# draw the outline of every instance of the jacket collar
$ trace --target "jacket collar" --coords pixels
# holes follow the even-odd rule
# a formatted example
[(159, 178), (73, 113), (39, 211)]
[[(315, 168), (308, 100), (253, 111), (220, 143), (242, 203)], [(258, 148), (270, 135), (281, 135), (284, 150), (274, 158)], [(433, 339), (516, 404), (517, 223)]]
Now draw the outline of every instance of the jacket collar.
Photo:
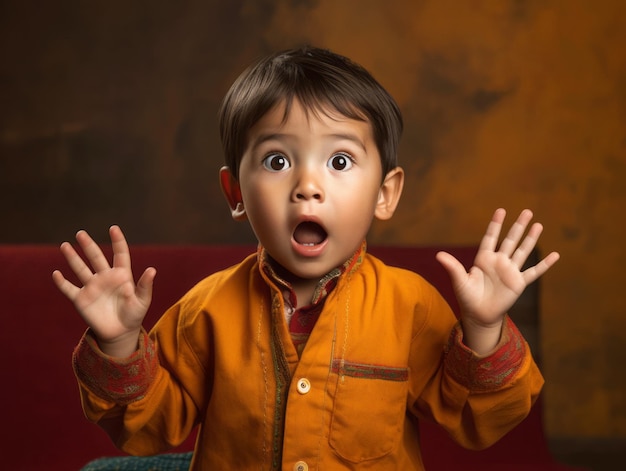
[[(352, 256), (341, 265), (332, 270), (321, 278), (318, 282), (316, 288), (312, 297), (311, 304), (305, 308), (316, 306), (323, 302), (328, 295), (336, 286), (341, 276), (345, 273), (353, 273), (360, 265), (366, 252), (366, 242), (364, 241)], [(271, 281), (285, 293), (285, 300), (294, 305), (296, 304), (295, 293), (291, 285), (286, 279), (288, 272), (272, 258), (264, 247), (259, 244), (257, 255), (260, 269), (266, 274)]]

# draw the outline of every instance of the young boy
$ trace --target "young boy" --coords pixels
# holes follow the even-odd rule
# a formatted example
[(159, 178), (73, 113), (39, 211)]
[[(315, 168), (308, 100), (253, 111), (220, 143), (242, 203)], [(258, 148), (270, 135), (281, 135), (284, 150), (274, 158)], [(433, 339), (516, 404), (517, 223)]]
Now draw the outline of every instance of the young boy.
[(248, 220), (260, 243), (258, 252), (231, 268), (205, 278), (164, 314), (149, 335), (141, 327), (150, 302), (155, 269), (148, 267), (135, 285), (128, 246), (119, 227), (110, 228), (114, 257), (112, 267), (94, 241), (82, 230), (76, 237), (91, 269), (67, 242), (60, 248), (83, 287), (74, 286), (58, 270), (52, 275), (57, 286), (73, 303), (89, 327), (72, 358), (87, 416), (106, 430), (119, 447), (135, 455), (159, 454), (182, 441), (197, 424), (199, 429), (191, 470), (255, 469), (334, 470), (346, 469), (423, 470), (416, 419), (436, 421), (464, 446), (481, 449), (493, 443), (525, 417), (544, 382), (521, 335), (505, 314), (529, 283), (537, 279), (559, 259), (555, 252), (527, 271), (519, 271), (543, 230), (540, 224), (529, 225), (533, 213), (525, 209), (497, 248), (505, 210), (495, 211), (469, 274), (449, 253), (436, 256), (449, 273), (463, 314), (459, 323), (441, 296), (417, 274), (387, 266), (367, 253), (364, 241), (373, 218), (390, 219), (397, 205), (403, 185), (403, 170), (397, 166), (396, 152), (403, 122), (395, 101), (364, 69), (345, 58), (321, 49), (303, 48), (272, 55), (245, 71), (228, 92), (221, 111), (221, 133), (227, 164), (220, 172), (221, 184), (234, 220)]

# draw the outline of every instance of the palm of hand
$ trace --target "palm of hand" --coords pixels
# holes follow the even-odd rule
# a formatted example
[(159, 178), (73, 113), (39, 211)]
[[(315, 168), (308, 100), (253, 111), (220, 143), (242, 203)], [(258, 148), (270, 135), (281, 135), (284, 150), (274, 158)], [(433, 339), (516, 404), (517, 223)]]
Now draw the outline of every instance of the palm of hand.
[(152, 285), (156, 271), (152, 268), (145, 269), (136, 286), (134, 282), (128, 245), (119, 227), (113, 226), (110, 231), (113, 250), (113, 262), (111, 266), (100, 248), (86, 232), (80, 230), (76, 238), (84, 253), (89, 266), (69, 243), (62, 244), (61, 250), (72, 270), (82, 286), (76, 286), (65, 278), (58, 270), (53, 273), (53, 280), (59, 289), (74, 305), (99, 341), (107, 343), (116, 343), (121, 340), (125, 341), (137, 335), (151, 301)]
[(521, 272), (522, 267), (535, 246), (543, 229), (542, 225), (538, 223), (533, 224), (524, 238), (524, 234), (533, 215), (531, 211), (524, 210), (512, 226), (498, 248), (498, 242), (506, 212), (500, 208), (494, 214), (480, 245), (473, 267), (467, 273), (460, 262), (449, 254), (442, 252), (436, 256), (448, 272), (464, 319), (485, 326), (495, 325), (499, 323), (527, 286), (548, 270), (559, 258), (559, 254), (554, 251), (536, 265)]
[(487, 325), (499, 322), (503, 313), (507, 312), (519, 297), (526, 286), (523, 275), (513, 261), (504, 254), (486, 250), (480, 250), (477, 255), (473, 266), (467, 274), (466, 282), (455, 286), (455, 293), (461, 309), (465, 316), (469, 317), (482, 324)]
[(138, 298), (135, 292), (135, 286), (131, 272), (124, 268), (114, 267), (107, 270), (94, 273), (78, 292), (73, 301), (75, 306), (87, 324), (92, 328), (99, 339), (106, 341), (115, 339), (129, 331), (138, 330), (141, 326), (144, 316), (150, 303)]

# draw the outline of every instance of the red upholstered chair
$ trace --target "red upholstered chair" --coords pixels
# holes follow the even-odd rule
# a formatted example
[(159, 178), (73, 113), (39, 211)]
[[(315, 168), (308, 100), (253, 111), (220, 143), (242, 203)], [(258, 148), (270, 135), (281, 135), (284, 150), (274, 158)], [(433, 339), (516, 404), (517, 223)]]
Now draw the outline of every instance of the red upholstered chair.
[[(6, 469), (63, 471), (78, 469), (96, 457), (121, 455), (102, 431), (84, 418), (80, 408), (78, 393), (70, 362), (72, 350), (86, 327), (70, 305), (51, 283), (51, 272), (56, 268), (68, 269), (56, 246), (0, 246), (0, 357), (2, 361), (3, 386), (0, 390), (0, 399), (4, 407), (0, 429), (3, 465)], [(424, 460), (428, 471), (461, 469), (465, 471), (482, 470), (564, 471), (572, 468), (556, 464), (547, 447), (542, 426), (541, 405), (539, 401), (526, 420), (494, 446), (482, 452), (467, 451), (457, 446), (438, 429), (428, 424), (421, 424)], [(153, 302), (145, 324), (150, 327), (165, 309), (204, 276), (237, 262), (256, 248), (250, 246), (131, 246), (136, 276), (147, 266), (155, 266), (158, 271)], [(421, 274), (435, 285), (450, 302), (453, 308), (457, 309), (447, 276), (434, 258), (438, 248), (410, 247), (372, 247), (370, 251), (390, 264), (408, 268)], [(537, 290), (536, 284), (528, 289), (511, 314), (538, 354), (538, 323)], [(475, 248), (447, 248), (469, 267), (475, 253)], [(184, 452), (192, 449), (193, 441), (189, 440), (175, 451)], [(142, 469), (136, 460), (132, 469)], [(154, 470), (154, 461), (148, 461)]]

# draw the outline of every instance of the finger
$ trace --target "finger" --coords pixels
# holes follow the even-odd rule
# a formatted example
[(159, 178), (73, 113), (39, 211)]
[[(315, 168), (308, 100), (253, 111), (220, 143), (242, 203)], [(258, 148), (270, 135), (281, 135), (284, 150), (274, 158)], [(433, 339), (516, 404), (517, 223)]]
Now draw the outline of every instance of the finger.
[(531, 227), (527, 235), (519, 246), (512, 255), (511, 260), (521, 269), (532, 251), (536, 245), (540, 236), (543, 231), (543, 225), (539, 223), (534, 223)]
[(467, 273), (465, 267), (452, 255), (446, 252), (441, 251), (436, 254), (436, 258), (438, 261), (444, 268), (447, 272), (452, 282), (453, 286), (460, 286), (464, 284), (467, 278)]
[(97, 272), (106, 270), (110, 268), (109, 263), (102, 251), (100, 247), (86, 231), (82, 230), (77, 233), (76, 238), (86, 257), (94, 271)]
[(516, 221), (514, 222), (506, 236), (503, 240), (500, 246), (499, 252), (511, 257), (515, 251), (519, 243), (522, 238), (527, 227), (533, 216), (532, 211), (525, 209), (520, 214)]
[(113, 225), (109, 230), (113, 252), (113, 266), (124, 268), (131, 270), (131, 264), (130, 251), (124, 235), (119, 226)]
[(68, 264), (73, 273), (74, 273), (82, 284), (84, 284), (94, 275), (91, 269), (83, 260), (70, 243), (65, 242), (61, 244), (60, 249)]
[(560, 258), (560, 254), (557, 252), (552, 252), (542, 260), (538, 264), (534, 266), (529, 268), (522, 273), (522, 274), (527, 286), (536, 280), (551, 268)]
[(503, 222), (506, 215), (506, 211), (500, 207), (494, 213), (479, 246), (479, 250), (495, 251), (497, 246)]
[(156, 276), (156, 269), (151, 267), (146, 269), (140, 278), (137, 283), (136, 292), (137, 297), (145, 304), (150, 304), (152, 298), (153, 284), (154, 280)]
[(77, 295), (80, 289), (67, 280), (59, 270), (55, 270), (52, 275), (53, 282), (60, 291), (69, 299), (73, 302)]

